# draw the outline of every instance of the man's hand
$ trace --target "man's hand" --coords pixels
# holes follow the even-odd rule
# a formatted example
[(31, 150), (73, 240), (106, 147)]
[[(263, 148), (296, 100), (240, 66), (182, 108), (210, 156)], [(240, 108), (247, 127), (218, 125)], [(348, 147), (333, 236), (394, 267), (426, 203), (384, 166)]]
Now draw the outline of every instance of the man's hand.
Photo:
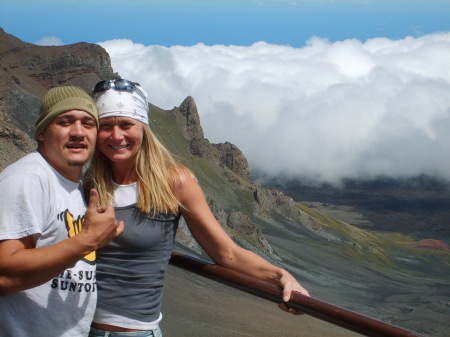
[(115, 215), (114, 208), (111, 206), (97, 207), (99, 198), (98, 192), (94, 189), (90, 189), (90, 193), (89, 204), (85, 216), (83, 224), (83, 228), (80, 233), (83, 237), (84, 243), (90, 247), (91, 247), (91, 251), (99, 249), (107, 244), (122, 233), (124, 229), (124, 225), (123, 221), (117, 222)]
[(123, 221), (117, 223), (113, 206), (97, 208), (99, 196), (97, 190), (91, 190), (89, 204), (81, 230), (77, 235), (78, 229), (73, 228), (75, 236), (50, 246), (35, 248), (35, 239), (32, 235), (19, 239), (6, 240), (0, 241), (0, 296), (6, 296), (15, 292), (35, 287), (46, 282), (67, 268), (75, 264), (78, 260), (100, 248), (122, 233), (124, 229)]

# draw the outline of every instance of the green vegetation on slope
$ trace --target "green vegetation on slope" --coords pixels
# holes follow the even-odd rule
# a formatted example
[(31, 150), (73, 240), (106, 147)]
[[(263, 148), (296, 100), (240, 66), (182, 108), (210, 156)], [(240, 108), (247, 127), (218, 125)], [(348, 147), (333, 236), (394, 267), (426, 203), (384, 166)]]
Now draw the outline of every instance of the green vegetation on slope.
[[(344, 243), (338, 246), (341, 253), (353, 260), (356, 260), (362, 263), (367, 263), (398, 270), (407, 270), (416, 274), (427, 274), (431, 266), (444, 266), (448, 267), (434, 273), (436, 275), (448, 275), (450, 264), (450, 252), (434, 249), (427, 249), (418, 247), (417, 241), (408, 236), (392, 233), (385, 233), (373, 232), (361, 229), (320, 213), (304, 205), (297, 203), (298, 207), (303, 211), (308, 214), (321, 223), (323, 227), (337, 234), (342, 238)], [(422, 268), (416, 268), (419, 264)], [(424, 271), (421, 273), (416, 270)]]

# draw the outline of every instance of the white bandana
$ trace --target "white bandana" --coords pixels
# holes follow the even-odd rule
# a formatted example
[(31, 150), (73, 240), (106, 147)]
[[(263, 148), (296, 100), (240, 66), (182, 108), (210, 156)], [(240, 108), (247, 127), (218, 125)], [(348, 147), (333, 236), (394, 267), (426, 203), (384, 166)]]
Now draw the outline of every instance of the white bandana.
[(127, 91), (115, 90), (114, 88), (94, 94), (94, 99), (96, 103), (99, 114), (99, 119), (116, 116), (127, 117), (131, 117), (144, 123), (149, 124), (148, 115), (148, 109), (147, 94), (142, 87), (137, 87), (133, 92)]

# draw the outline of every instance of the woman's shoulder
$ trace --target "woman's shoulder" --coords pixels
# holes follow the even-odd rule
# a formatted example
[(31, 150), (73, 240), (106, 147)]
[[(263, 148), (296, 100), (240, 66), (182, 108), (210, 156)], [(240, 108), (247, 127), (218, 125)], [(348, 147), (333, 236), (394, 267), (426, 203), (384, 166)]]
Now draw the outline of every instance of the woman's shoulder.
[(173, 192), (180, 191), (184, 187), (188, 186), (192, 184), (197, 184), (197, 180), (195, 176), (191, 170), (185, 166), (181, 164), (177, 164), (172, 166), (168, 168), (167, 173), (167, 180)]
[(196, 180), (196, 179), (193, 173), (190, 169), (185, 166), (181, 164), (177, 164), (169, 167), (167, 171), (167, 177), (169, 181), (173, 180), (174, 182), (177, 181), (182, 181), (188, 178)]

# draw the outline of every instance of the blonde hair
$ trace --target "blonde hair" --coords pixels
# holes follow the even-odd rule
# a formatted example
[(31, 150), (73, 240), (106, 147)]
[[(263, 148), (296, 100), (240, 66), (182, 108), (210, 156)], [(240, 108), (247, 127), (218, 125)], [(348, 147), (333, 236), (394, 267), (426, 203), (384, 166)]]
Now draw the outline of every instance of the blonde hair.
[[(143, 136), (142, 145), (137, 154), (134, 168), (138, 182), (138, 196), (137, 207), (142, 211), (148, 213), (171, 213), (178, 214), (180, 207), (183, 207), (174, 194), (172, 190), (178, 183), (182, 181), (186, 174), (193, 175), (187, 168), (176, 161), (171, 154), (154, 135), (147, 124), (142, 123), (143, 129)], [(113, 200), (113, 186), (111, 174), (111, 167), (108, 159), (97, 147), (83, 182), (83, 188), (86, 196), (89, 196), (89, 190), (93, 188), (97, 189), (99, 196), (99, 206), (103, 206), (110, 205)]]

